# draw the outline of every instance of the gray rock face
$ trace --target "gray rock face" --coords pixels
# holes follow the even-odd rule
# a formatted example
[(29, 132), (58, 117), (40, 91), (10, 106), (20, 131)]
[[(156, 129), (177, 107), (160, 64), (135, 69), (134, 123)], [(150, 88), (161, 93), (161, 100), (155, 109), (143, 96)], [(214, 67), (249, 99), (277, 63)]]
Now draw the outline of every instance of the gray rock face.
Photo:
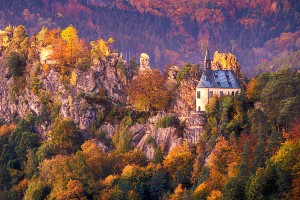
[(197, 83), (195, 80), (193, 80), (187, 79), (189, 80), (184, 80), (182, 81), (178, 90), (177, 94), (171, 104), (171, 106), (172, 110), (176, 113), (188, 113), (194, 110), (195, 110), (195, 104), (196, 98), (195, 94)]
[[(31, 78), (29, 73), (24, 73), (24, 87), (19, 94), (13, 93), (10, 88), (15, 85), (21, 87), (15, 83), (13, 78), (9, 78), (6, 74), (3, 62), (0, 58), (0, 116), (6, 122), (11, 122), (15, 114), (24, 119), (29, 112), (37, 116), (41, 115), (47, 111), (45, 118), (48, 119), (51, 112), (56, 108), (60, 116), (66, 118), (71, 118), (82, 130), (87, 132), (91, 124), (95, 122), (100, 113), (106, 113), (106, 108), (102, 103), (102, 98), (109, 98), (115, 104), (126, 104), (125, 88), (127, 81), (126, 77), (121, 70), (116, 68), (116, 64), (120, 61), (124, 62), (120, 56), (113, 54), (104, 61), (95, 60), (93, 66), (84, 71), (73, 71), (75, 79), (71, 81), (62, 77), (61, 73), (57, 72), (53, 68), (46, 72), (39, 69), (35, 77), (40, 81), (38, 94), (30, 85)], [(186, 121), (186, 128), (184, 129), (182, 138), (178, 137), (176, 127), (161, 128), (155, 129), (155, 125), (158, 119), (171, 114), (159, 113), (150, 119), (144, 124), (137, 123), (130, 127), (130, 131), (133, 135), (132, 145), (137, 149), (140, 149), (145, 152), (148, 158), (153, 158), (156, 146), (162, 147), (167, 152), (177, 145), (186, 142), (191, 145), (197, 143), (201, 134), (204, 121), (202, 115), (192, 114), (188, 114), (190, 109), (195, 107), (193, 106), (194, 90), (194, 82), (188, 81), (182, 83), (179, 93), (175, 100), (174, 111), (178, 113), (185, 113), (179, 116), (180, 120)], [(105, 133), (107, 138), (112, 138), (115, 133), (118, 129), (118, 125), (112, 125), (106, 122), (99, 128)], [(36, 127), (38, 132), (45, 136), (47, 132), (51, 129), (51, 123), (47, 121), (43, 121)], [(175, 78), (176, 68), (174, 73), (170, 74), (170, 80)], [(106, 150), (110, 150), (101, 143), (98, 142)], [(28, 70), (32, 68), (32, 66), (28, 66)]]
[(142, 125), (138, 124), (131, 127), (130, 131), (132, 132), (133, 136), (133, 144), (137, 150), (139, 149), (146, 153), (146, 155), (149, 159), (153, 159), (155, 148), (151, 143), (149, 144), (147, 140), (151, 137), (155, 142), (156, 146), (163, 148), (168, 153), (171, 149), (177, 145), (180, 145), (186, 142), (190, 145), (196, 144), (198, 142), (202, 132), (202, 128), (204, 124), (204, 117), (196, 113), (194, 115), (193, 113), (186, 116), (180, 116), (179, 119), (185, 121), (186, 121), (186, 127), (183, 133), (183, 137), (181, 138), (176, 135), (176, 128), (174, 127), (161, 128), (155, 129), (154, 125), (159, 118), (166, 116), (166, 114), (159, 114), (149, 119), (147, 123)]
[[(105, 110), (101, 102), (96, 100), (92, 102), (88, 99), (94, 99), (103, 98), (105, 97), (100, 95), (106, 95), (111, 99), (113, 103), (125, 103), (126, 97), (124, 90), (126, 82), (126, 77), (116, 69), (116, 64), (120, 61), (124, 62), (120, 56), (116, 54), (112, 54), (103, 61), (94, 62), (94, 66), (84, 71), (73, 71), (76, 76), (75, 84), (70, 84), (70, 81), (64, 77), (50, 65), (51, 70), (48, 72), (43, 72), (39, 70), (36, 76), (40, 83), (39, 85), (40, 91), (37, 95), (30, 86), (30, 82), (31, 78), (28, 72), (23, 75), (25, 79), (24, 86), (25, 86), (21, 93), (12, 95), (11, 89), (15, 84), (13, 78), (5, 76), (5, 68), (2, 59), (0, 63), (0, 116), (7, 122), (11, 122), (13, 115), (17, 115), (23, 118), (29, 113), (40, 115), (43, 107), (41, 102), (41, 98), (45, 97), (47, 101), (56, 102), (60, 107), (60, 115), (65, 118), (70, 117), (77, 123), (80, 129), (87, 130), (91, 123), (95, 121), (98, 112)], [(38, 128), (38, 130), (43, 131), (43, 129)], [(32, 66), (28, 66), (28, 68), (32, 68)], [(44, 95), (48, 93), (48, 97)]]

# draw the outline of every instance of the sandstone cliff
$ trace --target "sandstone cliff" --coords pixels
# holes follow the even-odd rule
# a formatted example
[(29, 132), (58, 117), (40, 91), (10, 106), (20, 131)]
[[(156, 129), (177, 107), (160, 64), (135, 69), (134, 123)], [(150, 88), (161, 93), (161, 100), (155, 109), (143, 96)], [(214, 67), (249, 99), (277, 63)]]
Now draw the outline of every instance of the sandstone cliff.
[[(64, 75), (53, 65), (46, 64), (42, 65), (38, 62), (31, 64), (27, 64), (26, 69), (22, 77), (13, 77), (9, 76), (4, 66), (3, 57), (0, 62), (0, 112), (1, 120), (7, 123), (11, 123), (17, 118), (28, 118), (28, 116), (32, 116), (36, 118), (36, 129), (42, 136), (47, 137), (47, 133), (52, 130), (53, 123), (58, 116), (61, 118), (71, 118), (85, 134), (87, 137), (91, 137), (93, 127), (103, 132), (106, 138), (112, 138), (119, 128), (121, 119), (115, 120), (107, 120), (104, 118), (112, 113), (115, 106), (126, 111), (126, 104), (127, 98), (125, 90), (128, 80), (127, 75), (130, 71), (125, 64), (122, 69), (118, 63), (125, 63), (121, 55), (116, 54), (112, 54), (101, 60), (93, 60), (93, 65), (84, 70), (75, 69), (71, 69), (68, 75)], [(186, 79), (182, 80), (178, 88), (177, 83), (176, 76), (179, 70), (177, 67), (173, 67), (169, 73), (168, 83), (174, 90), (174, 99), (172, 103), (172, 110), (173, 114), (167, 113), (160, 113), (153, 115), (148, 120), (143, 123), (137, 122), (131, 125), (129, 130), (132, 134), (132, 146), (145, 152), (148, 158), (152, 158), (157, 147), (161, 147), (165, 152), (169, 152), (176, 145), (186, 142), (191, 145), (197, 143), (201, 133), (204, 120), (203, 116), (196, 114), (191, 114), (195, 106), (195, 90), (197, 83), (194, 79)], [(179, 132), (178, 127), (173, 126), (156, 128), (155, 125), (159, 119), (167, 116), (170, 115), (180, 119), (185, 125)], [(104, 150), (110, 150), (111, 146), (98, 141), (98, 145), (102, 146)], [(149, 144), (149, 137), (153, 142)], [(118, 118), (119, 113), (115, 113), (116, 117)], [(121, 113), (119, 117), (125, 115)]]
[[(96, 120), (99, 112), (106, 113), (106, 100), (114, 104), (121, 104), (125, 103), (126, 99), (125, 91), (126, 77), (121, 70), (116, 67), (117, 63), (124, 60), (117, 54), (113, 54), (102, 61), (95, 61), (93, 66), (83, 71), (77, 70), (72, 71), (71, 80), (67, 78), (50, 66), (47, 65), (48, 71), (43, 70), (45, 66), (38, 64), (35, 66), (31, 65), (27, 65), (27, 70), (32, 72), (25, 72), (23, 78), (22, 85), (16, 85), (16, 80), (12, 77), (8, 77), (4, 69), (3, 60), (0, 64), (0, 115), (5, 122), (11, 122), (16, 115), (23, 119), (29, 114), (40, 116), (44, 114), (54, 114), (54, 109), (58, 110), (57, 114), (65, 118), (69, 117), (73, 119), (80, 129), (87, 130), (91, 124)], [(46, 132), (48, 122), (41, 123), (39, 132)], [(11, 89), (18, 86), (18, 93)], [(33, 79), (35, 83), (34, 87), (32, 86)], [(34, 69), (36, 74), (31, 74)]]
[(239, 81), (242, 86), (246, 86), (246, 84), (244, 81), (244, 77), (241, 70), (241, 66), (239, 62), (237, 60), (236, 56), (230, 53), (221, 53), (218, 51), (217, 50), (214, 54), (214, 56), (212, 64), (212, 69), (215, 70), (233, 70)]

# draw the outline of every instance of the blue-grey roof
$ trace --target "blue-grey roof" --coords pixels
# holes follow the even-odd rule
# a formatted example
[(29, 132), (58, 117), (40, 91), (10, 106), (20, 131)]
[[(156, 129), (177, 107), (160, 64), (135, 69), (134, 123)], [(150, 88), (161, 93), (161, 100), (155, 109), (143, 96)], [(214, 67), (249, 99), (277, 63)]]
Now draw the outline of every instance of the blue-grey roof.
[(240, 85), (236, 78), (233, 70), (204, 70), (204, 71), (197, 86), (197, 88), (240, 88)]

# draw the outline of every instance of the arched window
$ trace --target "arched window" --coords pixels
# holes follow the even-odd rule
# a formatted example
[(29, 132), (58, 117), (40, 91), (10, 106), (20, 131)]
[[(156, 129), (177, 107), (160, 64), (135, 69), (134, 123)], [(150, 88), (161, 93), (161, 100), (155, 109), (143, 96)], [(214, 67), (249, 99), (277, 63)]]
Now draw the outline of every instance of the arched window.
[(232, 91), (232, 96), (234, 96), (234, 91)]
[(197, 98), (200, 99), (201, 97), (201, 95), (200, 91), (197, 91)]
[(198, 112), (202, 111), (201, 110), (201, 107), (199, 105), (198, 107)]

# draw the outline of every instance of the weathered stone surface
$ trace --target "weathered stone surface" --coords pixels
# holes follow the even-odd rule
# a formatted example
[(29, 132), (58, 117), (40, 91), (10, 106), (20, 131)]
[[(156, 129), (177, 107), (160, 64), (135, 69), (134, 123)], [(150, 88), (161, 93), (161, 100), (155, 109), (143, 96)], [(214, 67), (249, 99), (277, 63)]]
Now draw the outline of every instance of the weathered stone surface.
[(178, 113), (188, 113), (194, 110), (195, 110), (195, 94), (197, 83), (195, 80), (188, 79), (182, 81), (178, 89), (177, 94), (173, 100), (171, 104), (171, 108), (173, 112)]
[(140, 65), (139, 72), (142, 72), (146, 70), (150, 70), (151, 69), (150, 66), (150, 60), (149, 55), (145, 54), (147, 53), (142, 53), (140, 57)]
[(152, 159), (154, 154), (155, 149), (153, 145), (146, 142), (149, 137), (153, 138), (155, 142), (156, 146), (163, 148), (168, 153), (171, 149), (177, 145), (180, 145), (186, 142), (190, 145), (196, 144), (198, 142), (201, 135), (204, 122), (204, 117), (196, 113), (188, 114), (184, 116), (179, 117), (179, 119), (186, 122), (186, 127), (183, 132), (183, 137), (181, 138), (176, 135), (176, 128), (174, 127), (161, 128), (155, 129), (154, 126), (158, 119), (166, 116), (170, 114), (159, 113), (155, 116), (150, 118), (146, 124), (142, 125), (135, 125), (130, 129), (133, 134), (133, 143), (136, 149), (139, 149), (146, 153), (146, 156), (150, 159)]
[(86, 92), (91, 92), (95, 89), (96, 85), (95, 80), (95, 71), (90, 70), (88, 71), (83, 73), (78, 77), (77, 84), (78, 89), (81, 89)]
[[(29, 87), (30, 75), (25, 72), (26, 85), (22, 92), (14, 98), (10, 97), (9, 87), (14, 84), (13, 79), (6, 76), (4, 65), (0, 59), (0, 116), (7, 122), (11, 122), (15, 113), (24, 118), (29, 113), (40, 115), (44, 105), (41, 101), (41, 96), (48, 95), (44, 97), (53, 104), (57, 104), (59, 109), (59, 113), (61, 117), (70, 117), (84, 132), (88, 132), (90, 125), (96, 121), (99, 112), (105, 113), (105, 106), (101, 104), (101, 101), (93, 101), (105, 93), (111, 100), (113, 104), (121, 104), (126, 103), (125, 87), (127, 80), (123, 73), (118, 69), (116, 69), (116, 64), (123, 59), (116, 55), (112, 55), (104, 61), (95, 61), (93, 66), (85, 71), (75, 71), (77, 79), (74, 84), (68, 84), (68, 79), (62, 79), (61, 74), (53, 69), (47, 72), (38, 71), (37, 76), (40, 82), (40, 94), (38, 95)], [(155, 151), (153, 144), (147, 144), (147, 138), (150, 137), (154, 139), (156, 146), (163, 147), (166, 152), (169, 152), (173, 147), (186, 141), (190, 144), (195, 144), (198, 140), (202, 131), (203, 119), (196, 115), (190, 115), (189, 112), (195, 108), (194, 103), (196, 82), (189, 80), (184, 80), (179, 88), (179, 92), (175, 98), (173, 107), (173, 111), (179, 113), (183, 113), (184, 117), (179, 118), (182, 120), (187, 120), (187, 126), (184, 130), (182, 139), (177, 136), (175, 127), (162, 128), (154, 129), (155, 125), (158, 119), (165, 116), (170, 115), (162, 112), (152, 117), (144, 124), (137, 123), (130, 127), (129, 131), (133, 134), (133, 139), (132, 143), (136, 149), (142, 149), (146, 154), (148, 158), (152, 158)], [(105, 122), (100, 128), (105, 134), (107, 138), (112, 138), (119, 126), (118, 124), (114, 125)], [(51, 130), (51, 124), (48, 122), (44, 122), (36, 126), (36, 130), (43, 135)], [(169, 80), (177, 84), (176, 77), (178, 70), (176, 67), (169, 73)], [(108, 150), (109, 148), (97, 141), (99, 145)]]
[(237, 59), (233, 54), (229, 53), (221, 53), (217, 51), (214, 54), (212, 69), (215, 70), (234, 70), (235, 72), (239, 72), (240, 70), (240, 65), (237, 61)]
[[(42, 92), (40, 96), (34, 93), (32, 89), (30, 89), (30, 73), (24, 73), (25, 81), (24, 83), (25, 87), (20, 95), (15, 96), (13, 100), (9, 91), (14, 84), (13, 78), (5, 77), (5, 69), (3, 59), (1, 57), (0, 64), (0, 116), (6, 122), (10, 122), (15, 114), (22, 118), (26, 117), (27, 113), (33, 113), (38, 116), (41, 112), (42, 108), (41, 100), (40, 98), (47, 93), (50, 96), (46, 96), (47, 100), (58, 103), (60, 106), (60, 116), (65, 118), (69, 117), (83, 130), (87, 130), (91, 123), (95, 121), (98, 111), (104, 111), (104, 106), (99, 102), (88, 102), (85, 98), (97, 98), (99, 91), (104, 89), (107, 96), (111, 98), (112, 102), (116, 104), (121, 103), (125, 103), (126, 99), (125, 91), (126, 75), (119, 73), (117, 73), (116, 64), (119, 60), (123, 61), (121, 57), (117, 54), (113, 54), (108, 56), (105, 61), (94, 62), (94, 66), (82, 72), (78, 71), (74, 71), (77, 79), (74, 85), (70, 84), (68, 79), (63, 79), (60, 73), (54, 70), (53, 66), (50, 66), (51, 71), (47, 72), (39, 71), (36, 75), (40, 82), (40, 89)], [(44, 130), (46, 129), (37, 127), (37, 130)]]
[(214, 54), (214, 56), (212, 64), (212, 69), (215, 70), (233, 70), (241, 86), (246, 86), (241, 69), (241, 67), (240, 63), (237, 62), (237, 60), (236, 56), (230, 53), (219, 53), (217, 50)]
[(109, 123), (105, 122), (101, 127), (100, 129), (106, 134), (106, 137), (111, 138), (112, 138), (116, 131), (117, 131), (118, 127), (119, 126), (113, 126)]

